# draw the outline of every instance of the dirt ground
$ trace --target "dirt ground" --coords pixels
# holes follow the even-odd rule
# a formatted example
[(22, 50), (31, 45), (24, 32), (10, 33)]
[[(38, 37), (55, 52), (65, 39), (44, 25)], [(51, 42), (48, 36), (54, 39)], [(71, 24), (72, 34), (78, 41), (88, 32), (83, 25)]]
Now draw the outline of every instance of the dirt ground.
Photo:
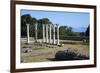
[(89, 44), (85, 44), (81, 41), (76, 41), (66, 40), (62, 40), (59, 42), (65, 44), (61, 47), (60, 47), (56, 45), (43, 44), (42, 42), (42, 46), (40, 43), (40, 45), (38, 44), (34, 44), (34, 42), (29, 43), (31, 44), (26, 44), (26, 40), (25, 42), (26, 39), (21, 39), (21, 62), (27, 63), (32, 62), (39, 62), (50, 61), (54, 61), (51, 59), (55, 58), (55, 55), (57, 51), (62, 51), (72, 48), (70, 49), (77, 50), (78, 50), (78, 53), (88, 56), (89, 56)]

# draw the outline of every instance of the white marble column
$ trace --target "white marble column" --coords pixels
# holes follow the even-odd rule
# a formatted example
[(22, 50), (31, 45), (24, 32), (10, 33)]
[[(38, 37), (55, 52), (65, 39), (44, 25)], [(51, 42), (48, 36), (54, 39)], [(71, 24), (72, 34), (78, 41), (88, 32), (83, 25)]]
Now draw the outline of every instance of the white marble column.
[(25, 24), (27, 25), (27, 44), (31, 43), (30, 42), (29, 37), (29, 24)]
[(48, 40), (48, 24), (46, 24), (46, 43), (50, 42)]
[(53, 25), (53, 44), (56, 44), (55, 39), (55, 25)]
[(37, 42), (37, 34), (38, 36), (37, 31), (37, 26), (38, 24), (36, 22), (35, 27), (35, 42)]
[(45, 37), (45, 24), (42, 24), (43, 30), (43, 42), (46, 42)]
[(49, 43), (51, 44), (52, 43), (51, 40), (51, 24), (49, 24)]
[(57, 27), (57, 45), (61, 44), (59, 42), (59, 25), (57, 24), (56, 23)]

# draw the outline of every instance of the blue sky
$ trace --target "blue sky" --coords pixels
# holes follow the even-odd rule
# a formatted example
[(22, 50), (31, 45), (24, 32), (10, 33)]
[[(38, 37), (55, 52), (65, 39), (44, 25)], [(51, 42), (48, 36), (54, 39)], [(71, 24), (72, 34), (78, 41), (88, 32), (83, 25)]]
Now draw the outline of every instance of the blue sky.
[(49, 18), (52, 23), (55, 24), (59, 24), (60, 26), (64, 25), (65, 26), (69, 26), (73, 28), (73, 31), (78, 32), (82, 32), (86, 31), (86, 29), (88, 26), (90, 22), (89, 20), (90, 20), (89, 16), (90, 18), (90, 14), (89, 13), (79, 12), (66, 12), (56, 11), (58, 12), (54, 11), (41, 11), (37, 10), (39, 11), (33, 10), (21, 10), (21, 15), (28, 14), (29, 14), (33, 17), (37, 18), (38, 19), (45, 18)]

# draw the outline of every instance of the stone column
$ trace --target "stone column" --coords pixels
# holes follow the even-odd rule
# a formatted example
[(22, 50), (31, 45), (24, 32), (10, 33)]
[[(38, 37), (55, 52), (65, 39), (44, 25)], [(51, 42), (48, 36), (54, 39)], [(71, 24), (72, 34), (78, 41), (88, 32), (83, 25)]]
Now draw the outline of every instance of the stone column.
[(46, 24), (46, 43), (48, 43), (48, 24)]
[(51, 44), (52, 43), (51, 40), (51, 23), (49, 26), (49, 43)]
[(37, 42), (37, 26), (38, 24), (36, 22), (35, 27), (35, 42)]
[(45, 37), (45, 24), (41, 24), (44, 26), (42, 26), (43, 28), (43, 42), (46, 42)]
[(56, 23), (57, 27), (57, 45), (59, 45), (59, 25), (57, 24)]
[(55, 39), (55, 25), (53, 25), (53, 44), (56, 44)]
[(30, 42), (29, 37), (29, 24), (25, 24), (27, 25), (27, 44), (31, 43)]

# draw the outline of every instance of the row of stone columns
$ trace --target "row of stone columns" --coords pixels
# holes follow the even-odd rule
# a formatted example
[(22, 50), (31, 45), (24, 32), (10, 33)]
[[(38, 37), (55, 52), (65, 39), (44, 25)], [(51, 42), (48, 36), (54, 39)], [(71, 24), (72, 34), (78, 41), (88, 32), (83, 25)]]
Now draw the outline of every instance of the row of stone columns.
[[(50, 23), (48, 28), (48, 24), (43, 24), (43, 42), (45, 42), (45, 43), (49, 43), (49, 44), (56, 44), (59, 45), (59, 26), (57, 25), (55, 26), (54, 24), (53, 26)], [(55, 28), (57, 26), (57, 42), (55, 38)], [(52, 36), (51, 36), (51, 27), (53, 27), (53, 38), (51, 38)], [(49, 30), (49, 34), (48, 34), (48, 30)], [(46, 27), (46, 30), (45, 30), (45, 27)], [(45, 34), (46, 34), (46, 37)], [(45, 31), (47, 31), (45, 32)], [(48, 38), (49, 37), (49, 39)], [(49, 35), (49, 36), (48, 36)]]
[[(57, 26), (53, 25), (53, 26), (50, 24), (42, 24), (43, 30), (43, 41), (44, 43), (55, 44), (59, 45), (59, 25), (55, 25)], [(29, 36), (29, 24), (25, 24), (27, 25), (27, 43), (30, 43)], [(35, 41), (36, 43), (38, 38), (36, 37), (38, 36), (37, 31), (37, 25), (39, 24), (35, 24)], [(55, 35), (55, 27), (57, 27), (57, 40), (56, 42)], [(52, 36), (51, 37), (52, 32), (51, 31), (51, 27), (53, 27), (53, 38), (51, 38)], [(49, 34), (48, 32), (49, 29)], [(49, 25), (49, 26), (48, 27), (48, 25)], [(53, 39), (53, 40), (52, 41), (52, 39)]]

